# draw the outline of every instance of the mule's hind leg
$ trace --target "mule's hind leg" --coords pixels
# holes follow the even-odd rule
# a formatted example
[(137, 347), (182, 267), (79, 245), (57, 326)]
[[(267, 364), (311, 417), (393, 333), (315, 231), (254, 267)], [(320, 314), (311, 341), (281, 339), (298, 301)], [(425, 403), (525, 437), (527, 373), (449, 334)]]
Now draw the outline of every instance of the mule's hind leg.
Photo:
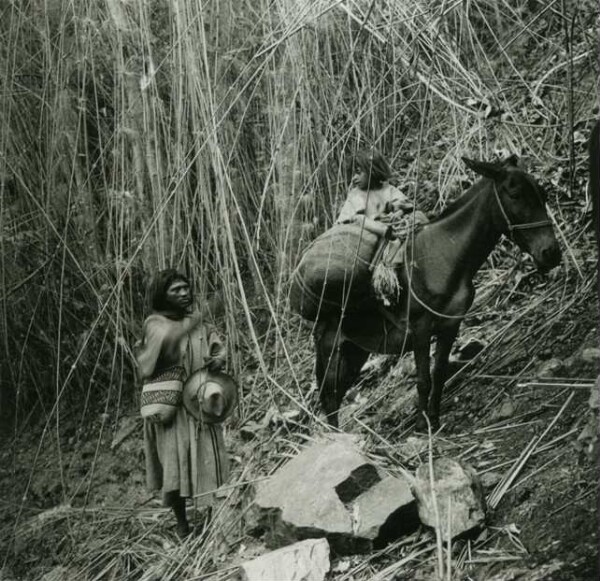
[(334, 427), (338, 427), (338, 413), (343, 397), (356, 378), (368, 356), (366, 352), (341, 338), (336, 324), (321, 330), (320, 334), (315, 334), (316, 366), (316, 375), (321, 405), (327, 417), (327, 421)]
[(433, 380), (433, 386), (430, 398), (428, 416), (433, 429), (439, 428), (440, 405), (444, 386), (447, 379), (449, 356), (453, 345), (459, 330), (460, 324), (452, 323), (439, 330), (436, 339), (436, 348), (434, 361)]
[(326, 415), (328, 423), (334, 427), (338, 427), (338, 411), (337, 382), (338, 354), (341, 344), (337, 323), (320, 322), (315, 331), (314, 337), (316, 360), (315, 371), (321, 406)]

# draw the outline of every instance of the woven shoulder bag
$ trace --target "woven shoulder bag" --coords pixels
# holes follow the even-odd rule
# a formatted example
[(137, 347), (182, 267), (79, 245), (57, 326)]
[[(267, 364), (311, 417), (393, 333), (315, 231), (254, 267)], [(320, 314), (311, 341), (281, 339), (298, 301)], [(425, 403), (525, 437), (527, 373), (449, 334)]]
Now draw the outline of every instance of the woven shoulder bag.
[(174, 366), (163, 370), (145, 381), (142, 391), (141, 398), (141, 413), (142, 417), (156, 423), (170, 423), (174, 418), (178, 408), (182, 402), (183, 379), (185, 374), (185, 369), (181, 366)]

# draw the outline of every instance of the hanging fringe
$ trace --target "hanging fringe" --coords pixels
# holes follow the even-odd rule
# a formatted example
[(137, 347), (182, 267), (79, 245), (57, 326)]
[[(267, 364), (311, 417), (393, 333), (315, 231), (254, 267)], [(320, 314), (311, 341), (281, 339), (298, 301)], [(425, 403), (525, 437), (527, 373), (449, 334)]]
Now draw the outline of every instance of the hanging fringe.
[(374, 267), (372, 278), (372, 287), (377, 298), (382, 301), (385, 306), (390, 306), (398, 301), (402, 288), (398, 279), (394, 266), (386, 264), (383, 259)]

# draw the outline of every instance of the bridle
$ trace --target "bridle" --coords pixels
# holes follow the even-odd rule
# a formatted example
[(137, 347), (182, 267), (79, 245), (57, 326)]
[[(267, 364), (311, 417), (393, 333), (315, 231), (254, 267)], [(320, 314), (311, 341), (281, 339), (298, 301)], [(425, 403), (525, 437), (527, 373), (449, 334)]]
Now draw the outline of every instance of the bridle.
[[(461, 315), (449, 315), (439, 312), (428, 305), (422, 300), (418, 296), (412, 287), (412, 283), (411, 268), (409, 268), (408, 251), (408, 244), (404, 244), (404, 258), (403, 262), (407, 278), (409, 292), (416, 301), (420, 305), (433, 315), (444, 319), (457, 320), (462, 319), (466, 316), (466, 312)], [(505, 210), (497, 190), (495, 181), (493, 185), (494, 194), (502, 215), (507, 225), (508, 231), (508, 236), (511, 240), (513, 231), (533, 229), (548, 226), (552, 226), (552, 222), (548, 219), (539, 221), (517, 224), (513, 224), (510, 220)]]
[(525, 230), (538, 228), (548, 226), (552, 226), (552, 222), (548, 219), (534, 222), (515, 224), (511, 222), (505, 210), (498, 192), (497, 187), (495, 182), (493, 182), (493, 189), (496, 200), (502, 215), (507, 225), (508, 231), (508, 237), (512, 239), (513, 232), (517, 230)]

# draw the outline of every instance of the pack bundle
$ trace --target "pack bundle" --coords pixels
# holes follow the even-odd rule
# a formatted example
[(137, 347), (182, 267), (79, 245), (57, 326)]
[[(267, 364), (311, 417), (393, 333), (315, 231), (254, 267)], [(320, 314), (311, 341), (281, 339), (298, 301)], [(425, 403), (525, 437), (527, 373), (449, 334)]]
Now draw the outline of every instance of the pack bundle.
[(315, 321), (322, 317), (345, 312), (356, 312), (362, 310), (372, 298), (370, 265), (377, 248), (379, 236), (355, 224), (337, 224), (316, 239), (306, 250), (292, 276), (290, 294), (290, 303), (293, 310), (309, 321)]

